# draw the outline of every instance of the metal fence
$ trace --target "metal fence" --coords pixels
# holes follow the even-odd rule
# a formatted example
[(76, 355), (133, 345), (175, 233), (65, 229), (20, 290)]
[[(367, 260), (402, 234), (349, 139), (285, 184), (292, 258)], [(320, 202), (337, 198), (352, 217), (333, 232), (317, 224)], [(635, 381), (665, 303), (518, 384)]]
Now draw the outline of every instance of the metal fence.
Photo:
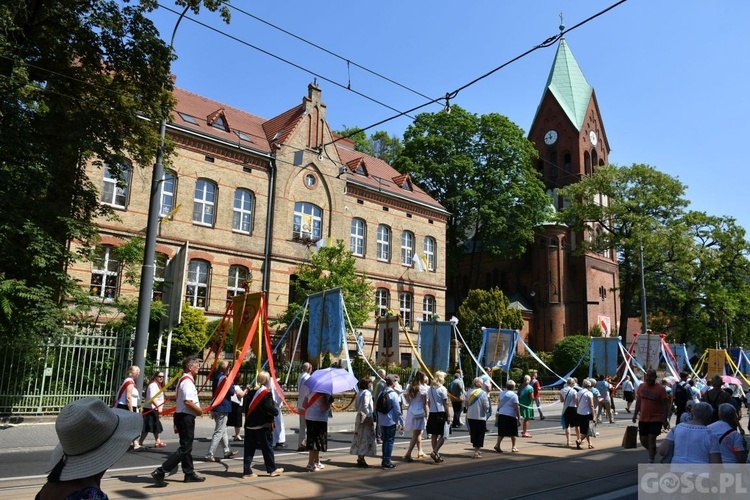
[(0, 379), (0, 414), (23, 415), (35, 415), (56, 414), (65, 404), (83, 397), (98, 397), (110, 403), (133, 358), (134, 331), (87, 329), (76, 329), (53, 339), (45, 339), (32, 343), (28, 339), (0, 338), (0, 365), (3, 375)]

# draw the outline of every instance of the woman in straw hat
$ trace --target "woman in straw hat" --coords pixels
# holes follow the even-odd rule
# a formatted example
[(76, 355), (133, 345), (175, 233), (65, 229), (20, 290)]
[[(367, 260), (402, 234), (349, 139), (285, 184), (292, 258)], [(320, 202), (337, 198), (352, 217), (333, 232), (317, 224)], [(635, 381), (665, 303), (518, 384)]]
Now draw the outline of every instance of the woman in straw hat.
[(82, 498), (104, 500), (109, 497), (100, 490), (100, 483), (105, 471), (114, 464), (125, 454), (133, 440), (140, 435), (143, 420), (139, 414), (120, 409), (112, 409), (99, 399), (93, 398), (85, 398), (68, 404), (61, 411), (56, 420), (55, 428), (60, 442), (53, 452), (50, 462), (52, 469), (47, 478), (47, 482), (35, 497), (38, 500), (69, 498), (76, 499)]

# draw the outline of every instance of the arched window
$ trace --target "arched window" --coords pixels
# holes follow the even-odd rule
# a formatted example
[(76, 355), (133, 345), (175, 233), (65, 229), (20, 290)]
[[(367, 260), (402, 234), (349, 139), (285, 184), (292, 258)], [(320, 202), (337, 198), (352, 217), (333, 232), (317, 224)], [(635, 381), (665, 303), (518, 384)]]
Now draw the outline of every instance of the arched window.
[(591, 159), (589, 154), (587, 150), (585, 153), (584, 151), (584, 171), (585, 175), (591, 175)]
[(92, 260), (92, 272), (90, 284), (89, 294), (104, 299), (112, 299), (116, 298), (118, 289), (120, 273), (120, 264), (114, 253), (115, 247), (108, 245), (104, 245), (96, 247)]
[(427, 267), (428, 271), (436, 271), (436, 239), (430, 236), (426, 236), (424, 240), (423, 249)]
[(411, 293), (401, 292), (399, 295), (399, 306), (400, 314), (404, 322), (405, 327), (411, 328), (412, 322), (413, 297)]
[(230, 302), (235, 295), (244, 294), (246, 291), (244, 285), (249, 283), (250, 273), (248, 267), (237, 265), (231, 265), (228, 274), (227, 297), (227, 301)]
[(409, 231), (405, 231), (402, 233), (401, 246), (401, 261), (402, 265), (411, 267), (413, 264), (412, 260), (414, 253), (414, 234)]
[(598, 155), (596, 150), (592, 148), (591, 156), (592, 172), (592, 174), (595, 169), (595, 167), (599, 165), (598, 159)]
[(207, 226), (213, 226), (215, 220), (216, 186), (213, 182), (205, 179), (197, 179), (194, 197), (193, 220), (194, 223)]
[(154, 280), (152, 294), (152, 300), (162, 300), (163, 297), (164, 285), (166, 274), (166, 268), (168, 261), (168, 257), (166, 254), (159, 252), (155, 252), (154, 273)]
[(550, 179), (557, 179), (558, 175), (558, 160), (556, 151), (551, 151), (549, 155), (550, 169)]
[(250, 234), (252, 230), (252, 222), (254, 197), (251, 191), (244, 189), (236, 189), (235, 194), (233, 212), (233, 230), (241, 233)]
[(565, 153), (563, 162), (564, 164), (564, 170), (567, 174), (571, 172), (571, 154), (569, 153)]
[(376, 303), (376, 315), (383, 317), (387, 315), (387, 312), (390, 308), (390, 294), (388, 289), (382, 288), (378, 288), (375, 295)]
[(207, 309), (208, 305), (208, 293), (210, 273), (210, 264), (203, 260), (194, 259), (190, 261), (189, 265), (185, 300), (193, 307)]
[(127, 206), (129, 185), (132, 167), (128, 162), (122, 162), (118, 163), (114, 162), (105, 166), (104, 171), (101, 199), (101, 203), (114, 207), (123, 209)]
[(175, 202), (177, 182), (177, 177), (172, 171), (165, 171), (161, 185), (160, 208), (160, 217), (167, 217), (175, 208)]
[(322, 237), (322, 217), (323, 213), (322, 209), (310, 203), (304, 202), (296, 202), (295, 207), (293, 225), (293, 239), (318, 240)]
[(425, 295), (423, 299), (423, 320), (428, 321), (432, 320), (435, 314), (435, 297), (431, 295)]
[(380, 261), (390, 261), (390, 248), (391, 232), (389, 227), (382, 224), (378, 226), (377, 235), (377, 259)]
[(366, 225), (364, 220), (359, 218), (353, 218), (351, 222), (350, 243), (350, 250), (354, 256), (364, 256), (365, 244)]

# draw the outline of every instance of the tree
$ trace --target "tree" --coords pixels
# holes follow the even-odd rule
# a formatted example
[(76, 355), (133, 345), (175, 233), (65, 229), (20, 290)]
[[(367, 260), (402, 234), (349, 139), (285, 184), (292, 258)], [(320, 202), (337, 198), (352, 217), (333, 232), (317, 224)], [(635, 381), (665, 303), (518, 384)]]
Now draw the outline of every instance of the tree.
[[(39, 296), (45, 310), (57, 307), (62, 314), (62, 299), (70, 295), (77, 285), (66, 276), (68, 267), (87, 252), (96, 240), (95, 217), (113, 217), (107, 206), (99, 203), (98, 190), (85, 175), (88, 164), (109, 168), (122, 180), (123, 168), (150, 166), (159, 143), (158, 124), (171, 108), (170, 50), (146, 14), (158, 4), (153, 0), (124, 4), (115, 0), (62, 0), (55, 2), (21, 0), (0, 4), (0, 143), (0, 248), (0, 277), (16, 281)], [(202, 5), (211, 10), (221, 9), (222, 0), (189, 0), (190, 8), (196, 13)], [(22, 294), (6, 295), (12, 310), (22, 310), (28, 305)], [(30, 327), (16, 321), (6, 333), (13, 334)], [(74, 255), (67, 246), (69, 241), (76, 241), (83, 253)], [(188, 0), (177, 0), (178, 5), (188, 6)]]
[(185, 303), (182, 310), (181, 321), (173, 330), (172, 342), (171, 347), (172, 351), (170, 359), (179, 361), (190, 355), (202, 355), (201, 350), (206, 344), (208, 338), (207, 323), (203, 310), (192, 307), (187, 303)]
[[(465, 300), (458, 309), (457, 315), (463, 336), (472, 352), (478, 353), (483, 339), (482, 327), (493, 328), (502, 328), (520, 330), (523, 326), (523, 319), (519, 309), (509, 309), (510, 301), (499, 288), (495, 287), (489, 290), (472, 289)], [(465, 364), (469, 366), (474, 362), (467, 357)]]
[(579, 360), (583, 359), (580, 364), (572, 376), (576, 377), (581, 380), (588, 375), (589, 367), (589, 359), (588, 355), (590, 347), (590, 340), (588, 336), (580, 335), (573, 335), (564, 338), (556, 344), (552, 352), (552, 367), (558, 374), (563, 375), (567, 373), (575, 367)]
[(368, 138), (365, 131), (355, 127), (346, 127), (342, 130), (334, 132), (342, 136), (346, 136), (355, 143), (355, 150), (384, 161), (390, 165), (394, 165), (394, 163), (401, 153), (403, 146), (399, 138), (392, 136), (385, 131), (378, 131), (374, 133)]
[[(640, 309), (639, 301), (641, 284), (640, 259), (640, 246), (644, 248), (644, 262), (649, 271), (663, 268), (669, 263), (679, 260), (684, 239), (672, 230), (689, 202), (684, 197), (685, 186), (676, 179), (648, 165), (635, 164), (629, 167), (605, 166), (597, 168), (592, 175), (583, 177), (579, 182), (567, 186), (560, 191), (566, 202), (566, 207), (558, 213), (561, 221), (571, 226), (572, 230), (590, 235), (594, 225), (598, 225), (604, 230), (598, 238), (584, 238), (578, 242), (578, 252), (598, 252), (604, 249), (614, 249), (618, 256), (620, 279), (621, 314), (619, 334), (624, 338), (627, 332), (627, 317), (636, 316)], [(675, 251), (663, 251), (668, 247)]]
[[(476, 116), (455, 105), (449, 114), (444, 112), (419, 114), (405, 132), (403, 152), (394, 165), (399, 171), (410, 174), (415, 182), (440, 203), (452, 214), (447, 230), (446, 260), (449, 278), (457, 279), (459, 261), (463, 258), (465, 241), (470, 240), (472, 255), (481, 255), (478, 250), (497, 256), (509, 258), (522, 254), (533, 239), (533, 229), (545, 221), (548, 202), (540, 177), (532, 165), (537, 153), (532, 143), (525, 138), (523, 131), (504, 116), (495, 114)], [(482, 261), (472, 261), (471, 272), (478, 272)]]
[[(295, 317), (301, 310), (308, 295), (334, 288), (340, 288), (348, 315), (354, 329), (360, 328), (374, 310), (374, 298), (372, 294), (372, 289), (365, 276), (357, 271), (356, 262), (350, 251), (346, 250), (343, 241), (338, 240), (334, 246), (323, 247), (312, 253), (309, 262), (300, 264), (295, 273), (296, 279), (291, 280), (295, 299), (289, 306), (280, 319), (281, 323), (289, 325)], [(303, 358), (306, 358), (307, 329), (303, 327), (302, 350)], [(299, 319), (303, 318), (300, 313)]]

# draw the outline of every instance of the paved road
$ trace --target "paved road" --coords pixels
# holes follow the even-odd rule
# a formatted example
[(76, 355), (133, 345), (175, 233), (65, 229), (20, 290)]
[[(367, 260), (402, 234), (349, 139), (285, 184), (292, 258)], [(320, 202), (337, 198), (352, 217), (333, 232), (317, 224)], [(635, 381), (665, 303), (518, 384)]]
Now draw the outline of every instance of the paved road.
[[(543, 496), (558, 500), (578, 498), (636, 498), (637, 462), (646, 459), (644, 450), (625, 450), (620, 447), (621, 438), (629, 419), (628, 414), (618, 415), (616, 424), (599, 425), (600, 437), (594, 440), (595, 449), (581, 451), (564, 448), (565, 438), (558, 424), (559, 410), (552, 407), (546, 420), (532, 422), (533, 439), (519, 439), (520, 454), (498, 454), (491, 450), (496, 438), (494, 434), (487, 435), (485, 457), (472, 460), (467, 432), (459, 429), (443, 448), (444, 463), (436, 464), (429, 460), (407, 464), (400, 460), (408, 443), (407, 438), (397, 438), (395, 455), (396, 470), (386, 471), (374, 467), (364, 470), (355, 467), (355, 457), (348, 454), (353, 414), (336, 412), (330, 424), (329, 452), (321, 454), (326, 470), (312, 473), (303, 470), (307, 460), (307, 453), (296, 453), (296, 416), (286, 415), (288, 449), (277, 452), (277, 461), (286, 471), (282, 477), (274, 478), (262, 475), (250, 480), (241, 480), (241, 459), (212, 463), (202, 462), (212, 429), (212, 421), (208, 418), (199, 419), (196, 434), (201, 437), (193, 449), (198, 471), (208, 477), (207, 482), (199, 484), (183, 484), (181, 473), (172, 477), (167, 488), (155, 488), (149, 474), (177, 444), (175, 435), (169, 432), (164, 435), (168, 448), (128, 453), (104, 476), (103, 488), (111, 498), (183, 498), (196, 495), (220, 495), (224, 498), (404, 498), (427, 497), (436, 499), (489, 498), (529, 498)], [(57, 442), (52, 422), (22, 424), (0, 429), (0, 500), (32, 498), (44, 482), (49, 452)], [(262, 472), (262, 460), (259, 452), (254, 463), (257, 474)], [(241, 453), (242, 443), (231, 443)], [(371, 458), (372, 465), (380, 462), (377, 458)]]

